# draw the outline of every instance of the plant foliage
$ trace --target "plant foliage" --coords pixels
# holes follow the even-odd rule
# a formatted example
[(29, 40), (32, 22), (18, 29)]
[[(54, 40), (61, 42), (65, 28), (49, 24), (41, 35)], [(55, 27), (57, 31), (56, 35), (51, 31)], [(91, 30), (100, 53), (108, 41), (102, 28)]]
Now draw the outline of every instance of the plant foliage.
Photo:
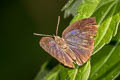
[[(46, 66), (44, 65), (48, 65), (45, 63), (43, 66), (35, 79), (36, 80), (114, 80), (120, 73), (120, 34), (120, 24), (119, 26), (120, 20), (120, 0), (69, 0), (69, 2), (63, 7), (62, 12), (64, 9), (65, 13), (65, 17), (68, 17), (69, 15), (73, 15), (74, 17), (71, 22), (70, 24), (78, 20), (85, 18), (91, 17), (95, 17), (98, 25), (98, 30), (96, 38), (94, 51), (92, 56), (90, 60), (85, 64), (82, 66), (78, 66), (74, 69), (72, 69), (65, 67), (62, 65), (58, 65), (52, 70), (46, 70)], [(45, 74), (44, 76), (42, 75)], [(48, 61), (47, 63), (49, 63)]]

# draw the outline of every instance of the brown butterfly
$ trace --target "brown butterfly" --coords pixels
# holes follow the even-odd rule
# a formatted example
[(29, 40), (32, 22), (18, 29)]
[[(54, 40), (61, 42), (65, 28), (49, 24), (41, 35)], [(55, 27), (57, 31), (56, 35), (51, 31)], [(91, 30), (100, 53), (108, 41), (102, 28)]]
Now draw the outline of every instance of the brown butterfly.
[(60, 62), (66, 66), (70, 67), (71, 68), (75, 68), (74, 63), (79, 65), (80, 66), (87, 62), (91, 55), (94, 47), (94, 36), (96, 36), (97, 29), (96, 20), (96, 19), (92, 17), (83, 19), (75, 22), (67, 27), (63, 32), (62, 34), (62, 38), (58, 36), (57, 35), (58, 31), (58, 27), (60, 19), (60, 17), (58, 17), (58, 22), (56, 32), (56, 36), (41, 34), (34, 33), (34, 35), (45, 36), (47, 37), (43, 37), (40, 41), (40, 46), (47, 52), (56, 59)]

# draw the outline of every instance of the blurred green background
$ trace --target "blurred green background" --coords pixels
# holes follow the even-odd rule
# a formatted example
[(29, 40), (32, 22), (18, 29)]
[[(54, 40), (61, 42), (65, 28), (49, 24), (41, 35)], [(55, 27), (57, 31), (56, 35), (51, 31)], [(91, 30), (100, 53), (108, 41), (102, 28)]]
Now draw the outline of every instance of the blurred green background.
[(49, 34), (55, 34), (56, 27), (57, 23), (57, 18), (60, 14), (61, 18), (59, 30), (59, 35), (61, 35), (61, 32), (69, 25), (69, 21), (70, 21), (72, 17), (71, 17), (67, 19), (63, 19), (63, 12), (59, 12), (62, 7), (67, 1), (68, 0), (4, 0), (2, 1), (1, 2), (1, 12), (0, 10), (1, 14), (1, 30), (1, 42), (0, 55), (1, 53), (0, 60), (0, 80), (33, 80), (36, 75), (39, 71), (42, 64), (47, 60), (51, 58), (41, 47), (40, 49), (39, 42), (39, 41), (41, 37), (35, 36), (33, 34), (34, 32), (38, 33)]

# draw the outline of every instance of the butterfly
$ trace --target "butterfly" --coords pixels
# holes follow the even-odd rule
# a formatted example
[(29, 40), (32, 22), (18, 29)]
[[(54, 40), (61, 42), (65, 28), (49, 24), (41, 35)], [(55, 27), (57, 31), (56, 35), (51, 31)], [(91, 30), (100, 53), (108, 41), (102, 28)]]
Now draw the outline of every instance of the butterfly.
[(56, 59), (65, 66), (72, 68), (75, 68), (75, 65), (73, 64), (76, 64), (80, 66), (87, 62), (89, 58), (90, 58), (94, 47), (94, 43), (95, 39), (94, 36), (96, 36), (97, 30), (97, 28), (96, 19), (92, 17), (88, 18), (87, 18), (80, 20), (77, 21), (72, 24), (71, 24), (63, 31), (62, 36), (63, 37), (59, 37), (57, 34), (58, 34), (58, 26), (60, 21), (60, 17), (58, 17), (58, 22), (56, 32), (56, 35), (53, 36), (51, 35), (40, 34), (34, 33), (34, 35), (45, 36), (44, 38), (43, 36), (39, 43), (41, 47), (53, 57)]

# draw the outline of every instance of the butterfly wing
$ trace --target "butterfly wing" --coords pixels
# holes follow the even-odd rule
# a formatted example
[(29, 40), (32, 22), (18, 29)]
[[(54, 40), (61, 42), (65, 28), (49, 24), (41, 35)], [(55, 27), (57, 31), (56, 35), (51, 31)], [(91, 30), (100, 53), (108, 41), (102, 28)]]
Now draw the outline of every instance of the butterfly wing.
[(67, 54), (58, 46), (53, 38), (49, 37), (43, 37), (40, 41), (40, 46), (47, 52), (56, 59), (60, 62), (66, 66), (73, 68), (74, 68), (73, 61), (68, 55), (69, 54)]
[[(70, 49), (74, 52), (76, 59), (76, 63), (79, 65), (81, 65), (85, 63), (90, 57), (92, 53), (94, 46), (94, 40), (93, 36), (95, 36), (97, 31), (97, 27), (95, 18), (91, 18), (93, 17), (89, 18), (83, 19), (72, 24), (65, 29), (62, 35), (62, 36), (65, 40), (68, 45), (69, 45)], [(82, 63), (80, 63), (81, 60)], [(79, 59), (80, 61), (78, 61)]]

